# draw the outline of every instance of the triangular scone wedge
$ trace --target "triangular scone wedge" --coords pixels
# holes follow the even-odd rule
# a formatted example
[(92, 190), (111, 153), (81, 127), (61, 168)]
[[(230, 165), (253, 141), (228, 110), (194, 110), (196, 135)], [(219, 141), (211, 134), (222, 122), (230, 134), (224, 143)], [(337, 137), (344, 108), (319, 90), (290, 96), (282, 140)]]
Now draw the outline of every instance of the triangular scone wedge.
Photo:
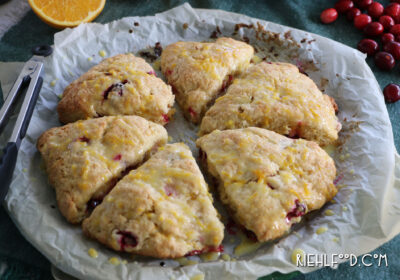
[(314, 142), (301, 139), (291, 139), (271, 131), (259, 128), (246, 128), (221, 131), (217, 130), (198, 139), (196, 143), (201, 150), (201, 157), (205, 162), (209, 171), (219, 182), (218, 188), (221, 200), (229, 209), (234, 219), (248, 230), (253, 231), (258, 240), (263, 242), (280, 237), (288, 231), (293, 223), (299, 222), (302, 216), (308, 212), (320, 208), (334, 197), (337, 191), (333, 183), (336, 172), (334, 161), (329, 157), (327, 153)]
[(217, 250), (223, 239), (223, 224), (219, 221), (206, 183), (188, 147), (181, 143), (165, 145), (145, 163), (137, 169), (132, 171), (121, 180), (102, 202), (82, 224), (84, 233), (115, 250), (160, 258), (175, 258), (190, 254)]
[(245, 43), (229, 38), (220, 38), (214, 43), (186, 42), (177, 42), (166, 47), (162, 53), (161, 58), (161, 68), (168, 82), (173, 88), (176, 95), (176, 100), (182, 108), (185, 115), (189, 120), (195, 123), (199, 123), (203, 115), (214, 100), (225, 88), (232, 81), (232, 76), (244, 70), (249, 64), (254, 52), (253, 47)]
[(112, 188), (123, 173), (142, 162), (150, 152), (155, 150), (161, 145), (165, 144), (167, 140), (167, 133), (164, 127), (137, 116), (126, 116), (122, 117), (106, 117), (75, 122), (61, 127), (52, 128), (41, 135), (36, 145), (44, 160), (50, 184), (55, 188), (58, 205), (61, 212), (70, 223), (79, 223), (88, 215), (92, 207), (99, 203), (107, 192)]
[(104, 116), (125, 115), (137, 115), (145, 118), (149, 120), (163, 125), (167, 123), (173, 113), (174, 96), (170, 86), (166, 85), (162, 80), (156, 77), (153, 68), (143, 59), (130, 54), (120, 54), (104, 60), (66, 87), (57, 108), (60, 121), (63, 123), (73, 122), (77, 120)]
[(228, 129), (250, 127), (259, 127), (271, 130), (290, 137), (298, 137), (314, 141), (322, 145), (330, 144), (336, 140), (341, 126), (335, 114), (335, 103), (328, 95), (322, 94), (313, 81), (305, 75), (299, 72), (296, 66), (286, 63), (274, 63), (262, 62), (249, 68), (233, 82), (225, 95), (217, 99), (215, 103), (207, 112), (202, 121), (199, 134), (204, 135), (216, 129), (223, 130)]

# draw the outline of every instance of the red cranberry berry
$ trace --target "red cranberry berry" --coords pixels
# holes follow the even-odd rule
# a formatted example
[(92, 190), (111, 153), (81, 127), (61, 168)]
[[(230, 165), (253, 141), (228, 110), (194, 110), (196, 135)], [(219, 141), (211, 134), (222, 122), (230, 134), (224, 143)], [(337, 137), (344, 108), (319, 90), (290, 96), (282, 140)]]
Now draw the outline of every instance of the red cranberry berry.
[(371, 56), (373, 55), (377, 52), (379, 47), (377, 42), (371, 39), (364, 39), (360, 41), (357, 46), (358, 50)]
[(373, 0), (358, 0), (356, 3), (357, 6), (361, 9), (367, 9), (373, 2)]
[(380, 68), (382, 70), (388, 71), (392, 69), (395, 65), (395, 61), (393, 57), (390, 53), (382, 51), (377, 53), (376, 54), (374, 58), (375, 63), (379, 69)]
[(400, 42), (400, 34), (398, 34), (393, 37), (395, 37), (394, 41), (399, 42)]
[(400, 23), (400, 15), (398, 16), (393, 18), (393, 19), (395, 23), (395, 24)]
[(364, 33), (368, 36), (377, 36), (383, 33), (384, 29), (382, 24), (378, 22), (371, 22), (363, 29)]
[(351, 9), (347, 11), (346, 16), (349, 21), (353, 21), (355, 17), (361, 14), (361, 11), (357, 8), (351, 8)]
[(326, 24), (332, 23), (333, 22), (337, 19), (338, 15), (337, 11), (333, 8), (329, 8), (322, 11), (322, 12), (320, 16), (321, 21)]
[(387, 43), (395, 40), (395, 38), (393, 34), (389, 33), (385, 33), (381, 36), (381, 40), (383, 44), (383, 45), (387, 44)]
[(386, 102), (391, 103), (393, 103), (399, 100), (400, 100), (400, 86), (397, 84), (391, 83), (386, 86), (383, 91), (384, 97)]
[(384, 9), (383, 5), (378, 2), (373, 2), (368, 8), (368, 13), (371, 17), (376, 18), (380, 17), (383, 13)]
[(384, 51), (389, 53), (393, 56), (395, 60), (399, 60), (400, 58), (400, 44), (399, 42), (391, 41), (384, 45), (383, 50), (384, 48)]
[(393, 34), (393, 35), (397, 35), (400, 34), (400, 24), (395, 24), (390, 30), (389, 32)]
[(365, 14), (361, 14), (361, 15), (355, 17), (353, 23), (356, 28), (361, 30), (365, 28), (370, 22), (371, 24), (372, 20), (370, 16)]
[(391, 27), (394, 26), (395, 22), (393, 18), (387, 15), (384, 15), (379, 18), (379, 21), (383, 26), (385, 30), (390, 30)]
[(85, 136), (81, 136), (83, 137), (79, 137), (78, 140), (78, 141), (83, 142), (89, 143), (90, 141), (90, 139)]
[(138, 241), (136, 236), (132, 233), (127, 231), (123, 231), (119, 230), (118, 232), (117, 230), (117, 235), (119, 235), (119, 239), (118, 241), (120, 245), (122, 251), (124, 251), (126, 247), (135, 247), (138, 245)]
[(349, 0), (339, 0), (335, 5), (335, 9), (336, 9), (338, 13), (344, 13), (348, 11), (349, 10), (354, 7), (354, 5), (353, 1)]
[(384, 9), (384, 13), (394, 18), (400, 15), (400, 4), (396, 3), (391, 3)]
[(305, 204), (301, 203), (300, 203), (298, 199), (297, 200), (296, 198), (294, 207), (287, 213), (286, 219), (287, 223), (288, 221), (289, 223), (292, 218), (300, 217), (304, 215), (305, 215), (306, 211), (307, 211), (307, 207)]

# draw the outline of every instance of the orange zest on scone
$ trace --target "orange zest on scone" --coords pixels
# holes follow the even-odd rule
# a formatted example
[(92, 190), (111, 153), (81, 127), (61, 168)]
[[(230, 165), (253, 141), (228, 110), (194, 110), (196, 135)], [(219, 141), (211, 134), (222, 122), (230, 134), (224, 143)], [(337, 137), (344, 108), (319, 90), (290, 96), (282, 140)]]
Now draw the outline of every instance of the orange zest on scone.
[(220, 38), (214, 43), (186, 42), (177, 42), (166, 47), (162, 53), (161, 58), (161, 65), (162, 71), (168, 82), (173, 87), (176, 98), (184, 113), (185, 117), (194, 123), (199, 123), (202, 117), (210, 105), (215, 99), (228, 85), (232, 81), (233, 76), (244, 70), (249, 64), (254, 52), (253, 47), (243, 42), (240, 42), (230, 38)]
[(301, 139), (291, 139), (268, 130), (253, 127), (247, 128), (221, 131), (217, 130), (198, 139), (196, 143), (200, 149), (202, 159), (207, 166), (208, 170), (219, 182), (218, 189), (221, 200), (228, 208), (234, 219), (248, 230), (254, 233), (258, 240), (262, 242), (272, 240), (285, 234), (290, 228), (292, 224), (300, 221), (302, 216), (311, 211), (320, 208), (337, 194), (337, 190), (333, 182), (336, 174), (336, 170), (334, 162), (325, 151), (314, 142)]
[(314, 141), (322, 145), (330, 144), (336, 141), (341, 127), (335, 114), (335, 104), (332, 98), (320, 91), (312, 80), (300, 72), (296, 66), (286, 63), (274, 63), (262, 62), (249, 68), (233, 82), (225, 95), (217, 99), (215, 103), (207, 112), (202, 121), (199, 134), (204, 135), (216, 129), (223, 130), (228, 129), (250, 127), (261, 127), (294, 138), (298, 137)]
[(220, 245), (223, 238), (223, 224), (219, 221), (206, 183), (188, 147), (181, 143), (163, 146), (144, 164), (124, 177), (106, 197), (100, 205), (95, 208), (89, 218), (85, 219), (82, 225), (84, 233), (115, 250), (160, 258), (174, 258), (203, 252), (220, 250)]
[(129, 169), (141, 163), (153, 150), (167, 142), (167, 132), (163, 126), (148, 121), (138, 116), (127, 116), (115, 117), (111, 116), (72, 123), (64, 126), (50, 129), (42, 134), (38, 140), (37, 147), (44, 160), (50, 184), (55, 188), (58, 205), (61, 212), (70, 223), (79, 223), (88, 215), (91, 209), (99, 203), (115, 184), (118, 179)]
[(149, 120), (163, 125), (169, 122), (173, 113), (174, 96), (170, 86), (166, 85), (161, 79), (156, 77), (153, 68), (141, 58), (136, 57), (131, 54), (121, 54), (104, 60), (66, 87), (57, 108), (60, 120), (63, 123), (73, 122), (77, 120), (104, 116), (123, 115), (137, 115), (145, 118)]

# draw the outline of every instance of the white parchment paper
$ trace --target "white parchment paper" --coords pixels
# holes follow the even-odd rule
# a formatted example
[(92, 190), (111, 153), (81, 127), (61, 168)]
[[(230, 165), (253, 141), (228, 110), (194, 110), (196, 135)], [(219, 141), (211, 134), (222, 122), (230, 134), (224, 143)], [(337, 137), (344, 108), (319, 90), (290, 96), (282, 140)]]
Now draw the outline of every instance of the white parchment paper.
[[(22, 144), (13, 180), (5, 204), (10, 215), (24, 236), (54, 264), (63, 271), (81, 279), (189, 279), (196, 274), (203, 273), (207, 279), (251, 279), (277, 271), (287, 273), (296, 270), (308, 273), (317, 267), (296, 267), (291, 261), (292, 250), (298, 247), (307, 253), (327, 254), (329, 259), (332, 254), (362, 254), (372, 250), (400, 233), (400, 167), (399, 160), (394, 147), (392, 131), (388, 115), (379, 86), (365, 60), (365, 56), (356, 50), (328, 39), (298, 30), (237, 14), (213, 10), (195, 10), (186, 4), (155, 16), (126, 18), (107, 24), (86, 24), (57, 33), (54, 40), (54, 54), (45, 60), (45, 81), (26, 137)], [(273, 60), (281, 60), (304, 65), (309, 75), (325, 92), (334, 97), (340, 108), (339, 117), (343, 124), (342, 144), (333, 155), (338, 169), (338, 185), (341, 187), (334, 203), (330, 203), (321, 210), (309, 215), (305, 222), (295, 228), (294, 232), (274, 243), (266, 243), (257, 251), (239, 258), (234, 262), (222, 261), (204, 262), (194, 265), (181, 267), (174, 261), (167, 261), (167, 267), (159, 267), (159, 261), (147, 258), (131, 260), (128, 255), (118, 254), (83, 236), (80, 227), (68, 224), (56, 208), (55, 193), (48, 183), (39, 154), (35, 146), (37, 138), (46, 130), (59, 124), (56, 109), (60, 94), (67, 85), (104, 58), (99, 54), (109, 56), (129, 52), (135, 53), (160, 41), (163, 46), (181, 40), (209, 41), (210, 34), (219, 27), (219, 36), (232, 36), (237, 23), (253, 24), (256, 28), (281, 34), (281, 39), (299, 43), (297, 49), (291, 44), (263, 40), (254, 29), (244, 28), (238, 30), (236, 37), (249, 38), (250, 43), (265, 47), (257, 55)], [(197, 155), (193, 142), (197, 128), (183, 120), (178, 108), (175, 119), (167, 128), (174, 141), (185, 141)], [(113, 265), (107, 261), (113, 256), (128, 260), (127, 264)], [(226, 252), (230, 254), (235, 246), (228, 235), (224, 242)], [(94, 248), (100, 253), (97, 259), (91, 258), (86, 251), (90, 248)], [(319, 227), (326, 227), (328, 231), (320, 235), (315, 234)], [(328, 208), (335, 214), (330, 216), (323, 215)], [(311, 60), (314, 67), (306, 67)]]

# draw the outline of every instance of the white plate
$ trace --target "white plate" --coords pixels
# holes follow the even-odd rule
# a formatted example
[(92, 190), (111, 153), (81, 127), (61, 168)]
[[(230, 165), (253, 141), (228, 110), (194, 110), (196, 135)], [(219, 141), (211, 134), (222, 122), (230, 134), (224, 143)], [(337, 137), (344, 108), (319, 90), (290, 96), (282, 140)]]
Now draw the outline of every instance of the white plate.
[[(187, 279), (199, 273), (204, 273), (207, 279), (234, 279), (253, 278), (277, 271), (286, 273), (296, 270), (307, 272), (317, 267), (296, 267), (290, 260), (293, 248), (301, 248), (307, 253), (344, 253), (357, 255), (368, 252), (387, 241), (400, 232), (400, 188), (394, 188), (395, 152), (391, 127), (385, 105), (377, 82), (364, 60), (365, 56), (357, 51), (334, 41), (312, 34), (237, 14), (212, 10), (195, 10), (186, 4), (153, 17), (140, 17), (127, 18), (108, 24), (84, 24), (75, 29), (68, 29), (55, 35), (55, 52), (45, 61), (46, 78), (26, 138), (22, 144), (13, 181), (5, 204), (12, 218), (24, 236), (56, 266), (63, 271), (80, 279)], [(324, 216), (321, 211), (316, 213), (293, 233), (274, 244), (266, 244), (254, 253), (241, 257), (235, 262), (212, 262), (178, 268), (176, 262), (168, 262), (169, 267), (160, 267), (157, 260), (147, 259), (129, 260), (127, 255), (118, 254), (83, 236), (80, 227), (69, 225), (56, 209), (51, 208), (56, 204), (54, 191), (49, 186), (35, 144), (40, 134), (50, 127), (59, 126), (55, 108), (65, 86), (102, 59), (99, 54), (102, 49), (109, 56), (119, 53), (139, 51), (160, 41), (163, 46), (179, 40), (207, 41), (217, 25), (225, 37), (232, 35), (236, 23), (244, 23), (258, 25), (259, 32), (246, 28), (240, 28), (238, 36), (244, 35), (268, 51), (273, 44), (275, 48), (270, 57), (277, 51), (279, 59), (302, 64), (312, 79), (327, 93), (335, 98), (340, 108), (340, 120), (347, 119), (343, 124), (346, 142), (336, 156), (339, 175), (344, 177), (340, 183), (347, 186), (339, 190), (336, 204), (330, 204), (325, 207), (335, 211), (335, 216)], [(167, 127), (175, 141), (185, 141), (197, 153), (193, 144), (196, 128), (184, 121), (178, 110), (176, 120)], [(279, 39), (266, 42), (255, 38), (262, 35), (262, 29), (275, 32), (287, 37), (283, 46), (279, 47)], [(116, 266), (109, 263), (108, 259), (114, 256), (128, 259), (128, 263)], [(86, 251), (93, 246), (99, 253), (98, 259), (90, 258)], [(315, 230), (324, 225), (329, 229), (324, 235), (316, 235)], [(224, 243), (227, 252), (231, 253), (234, 248), (227, 237)], [(299, 43), (300, 48), (294, 46), (291, 38)], [(352, 125), (360, 128), (351, 132)], [(315, 62), (307, 66), (306, 62), (311, 60)], [(339, 160), (342, 155), (346, 160)]]

